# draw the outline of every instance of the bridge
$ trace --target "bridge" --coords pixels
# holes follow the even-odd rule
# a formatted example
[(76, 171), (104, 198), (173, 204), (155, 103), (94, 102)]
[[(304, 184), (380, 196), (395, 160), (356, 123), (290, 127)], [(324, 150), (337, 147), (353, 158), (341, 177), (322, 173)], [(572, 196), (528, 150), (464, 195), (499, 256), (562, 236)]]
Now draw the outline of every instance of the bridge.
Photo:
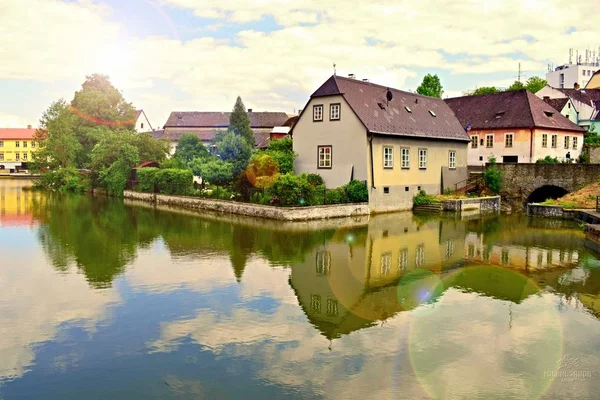
[(600, 164), (498, 164), (499, 169), (503, 172), (503, 184), (501, 194), (502, 200), (513, 206), (514, 211), (523, 211), (525, 203), (541, 202), (549, 198), (559, 198), (566, 194), (577, 190), (586, 185), (600, 181)]

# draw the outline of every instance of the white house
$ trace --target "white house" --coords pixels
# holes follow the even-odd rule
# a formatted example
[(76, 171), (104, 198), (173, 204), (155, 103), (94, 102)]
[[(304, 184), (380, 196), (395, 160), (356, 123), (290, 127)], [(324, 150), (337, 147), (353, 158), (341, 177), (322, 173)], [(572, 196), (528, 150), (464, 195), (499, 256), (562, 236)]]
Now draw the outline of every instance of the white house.
[(151, 132), (154, 130), (153, 129), (144, 111), (144, 110), (141, 109), (136, 111), (136, 115), (135, 128), (136, 132), (141, 133), (146, 133)]

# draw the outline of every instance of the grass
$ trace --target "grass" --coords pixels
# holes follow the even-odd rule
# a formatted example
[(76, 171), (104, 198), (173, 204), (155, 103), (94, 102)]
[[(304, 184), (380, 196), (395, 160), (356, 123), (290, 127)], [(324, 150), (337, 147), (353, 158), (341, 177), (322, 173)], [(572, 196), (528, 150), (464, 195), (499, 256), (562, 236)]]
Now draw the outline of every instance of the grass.
[(600, 195), (600, 182), (584, 186), (579, 190), (568, 194), (556, 200), (549, 199), (542, 203), (545, 205), (553, 205), (560, 206), (567, 209), (595, 209), (596, 205), (596, 196)]

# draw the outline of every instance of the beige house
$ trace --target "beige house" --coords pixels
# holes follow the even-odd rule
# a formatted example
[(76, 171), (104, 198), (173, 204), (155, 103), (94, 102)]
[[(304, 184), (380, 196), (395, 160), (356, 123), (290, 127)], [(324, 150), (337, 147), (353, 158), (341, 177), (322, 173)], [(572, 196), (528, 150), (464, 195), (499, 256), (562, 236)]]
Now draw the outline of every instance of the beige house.
[(369, 201), (372, 211), (377, 212), (412, 209), (412, 197), (421, 189), (430, 194), (438, 194), (446, 188), (454, 189), (456, 184), (467, 178), (467, 146), (469, 139), (465, 131), (451, 110), (443, 100), (410, 93), (363, 81), (333, 75), (314, 92), (291, 132), (296, 154), (295, 171), (320, 174), (329, 188), (341, 187), (353, 179), (367, 182), (369, 189)]

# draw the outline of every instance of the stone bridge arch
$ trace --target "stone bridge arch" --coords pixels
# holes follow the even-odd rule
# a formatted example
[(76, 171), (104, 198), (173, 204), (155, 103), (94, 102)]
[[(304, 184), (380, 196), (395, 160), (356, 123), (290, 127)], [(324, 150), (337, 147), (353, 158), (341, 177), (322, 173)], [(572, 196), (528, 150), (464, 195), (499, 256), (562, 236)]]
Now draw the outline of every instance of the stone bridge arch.
[(600, 164), (497, 164), (502, 172), (502, 188), (501, 195), (503, 201), (511, 205), (515, 211), (523, 211), (527, 202), (534, 198), (541, 197), (545, 192), (553, 197), (559, 193), (566, 194), (577, 190), (586, 185), (600, 181)]

